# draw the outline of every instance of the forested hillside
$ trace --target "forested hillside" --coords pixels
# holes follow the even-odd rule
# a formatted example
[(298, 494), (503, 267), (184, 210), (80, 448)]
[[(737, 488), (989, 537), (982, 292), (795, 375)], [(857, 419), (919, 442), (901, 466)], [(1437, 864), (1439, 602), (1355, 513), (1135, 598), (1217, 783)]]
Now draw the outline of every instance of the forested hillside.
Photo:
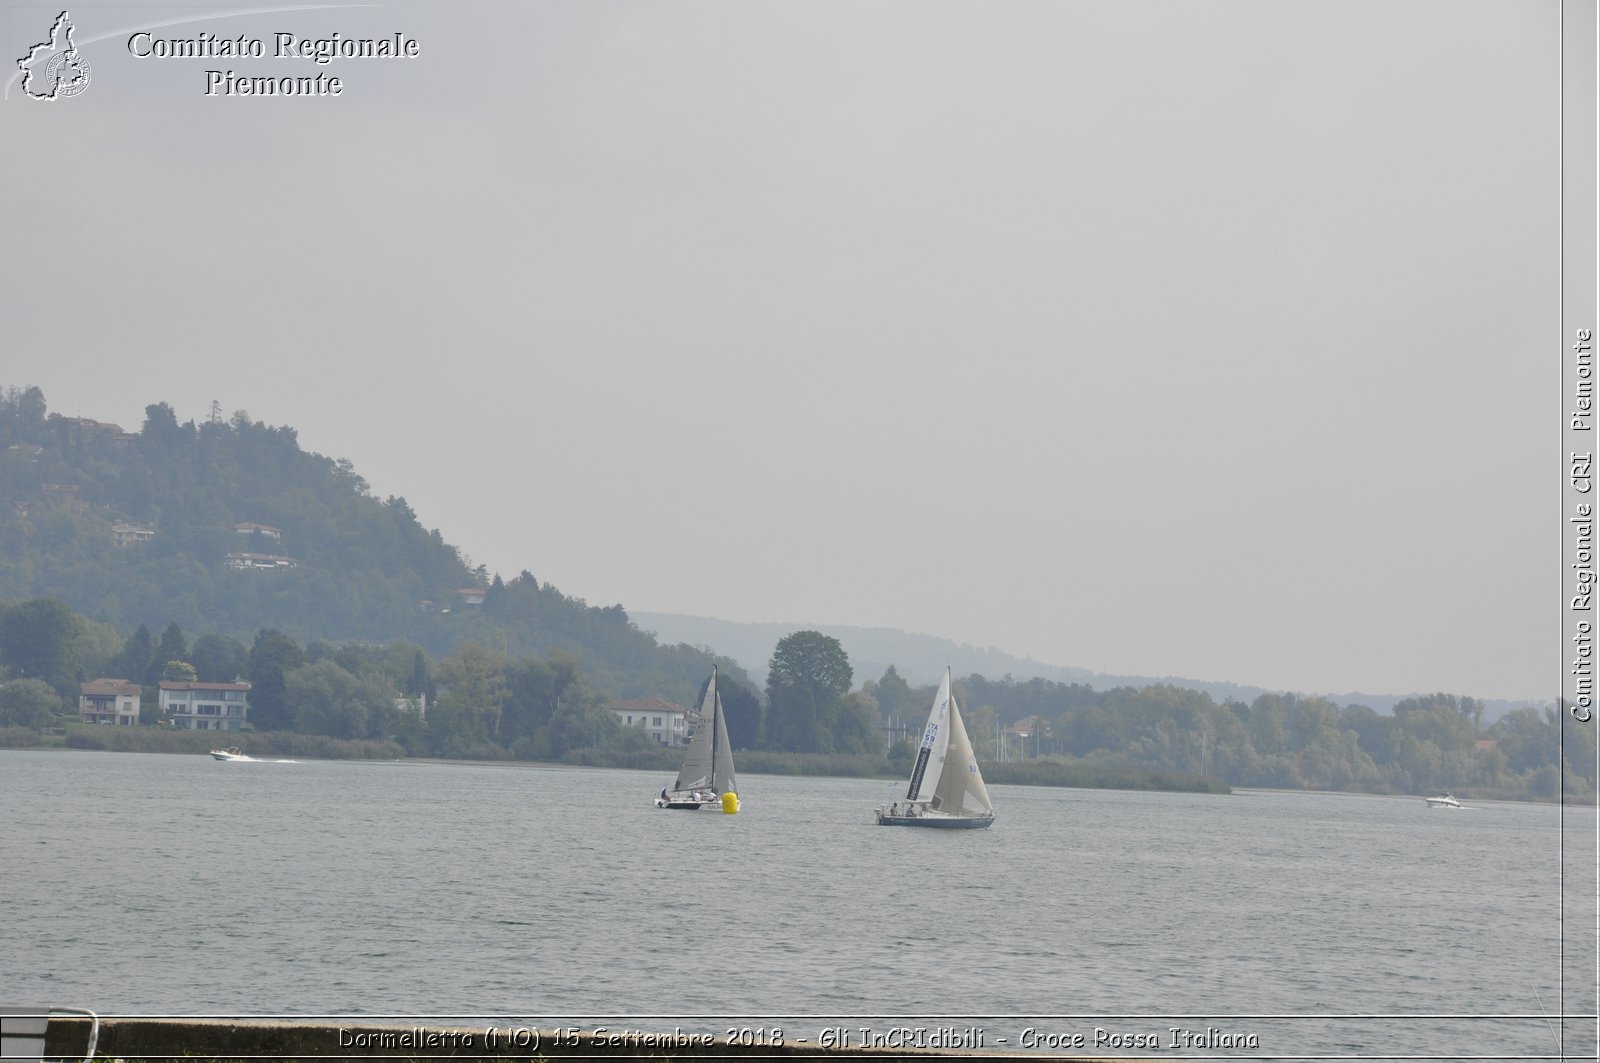
[(51, 414), (39, 388), (11, 388), (0, 396), (0, 601), (50, 597), (123, 632), (177, 623), (185, 632), (226, 634), (248, 645), (262, 628), (276, 629), (300, 642), (408, 640), (439, 656), (476, 641), (514, 657), (563, 650), (575, 656), (597, 689), (616, 698), (658, 694), (687, 702), (711, 668), (710, 655), (687, 647), (664, 647), (632, 625), (620, 605), (597, 609), (523, 573), (506, 580), (470, 565), (400, 497), (376, 498), (350, 463), (301, 450), (294, 429), (255, 422), (244, 412), (181, 423), (164, 401), (147, 406), (144, 423), (132, 428)]
[[(933, 692), (887, 665), (879, 678), (859, 677), (841, 640), (812, 629), (782, 636), (771, 653), (761, 694), (736, 662), (687, 645), (661, 646), (618, 606), (592, 607), (523, 572), (507, 579), (472, 566), (398, 498), (376, 499), (350, 464), (303, 451), (292, 429), (256, 423), (243, 413), (180, 424), (166, 403), (151, 404), (138, 430), (49, 414), (38, 388), (0, 393), (0, 730), (24, 745), (61, 729), (68, 744), (141, 748), (168, 742), (155, 687), (159, 680), (250, 681), (250, 727), (284, 753), (310, 749), (299, 741), (365, 743), (359, 750), (316, 746), (321, 755), (430, 755), (563, 760), (666, 768), (676, 756), (604, 707), (613, 700), (654, 695), (696, 705), (715, 660), (734, 747), (766, 753), (768, 770), (900, 771), (909, 765)], [(1522, 706), (1494, 720), (1482, 700), (1443, 693), (1401, 700), (1386, 714), (1365, 705), (1265, 691), (1247, 699), (1154, 683), (1098, 689), (1085, 682), (968, 675), (955, 683), (978, 757), (996, 768), (996, 781), (1125, 786), (1154, 772), (1242, 785), (1406, 793), (1465, 787), (1478, 794), (1547, 797), (1596, 789), (1594, 729), (1577, 727), (1557, 706)], [(78, 683), (104, 675), (142, 684), (144, 729), (77, 723)]]

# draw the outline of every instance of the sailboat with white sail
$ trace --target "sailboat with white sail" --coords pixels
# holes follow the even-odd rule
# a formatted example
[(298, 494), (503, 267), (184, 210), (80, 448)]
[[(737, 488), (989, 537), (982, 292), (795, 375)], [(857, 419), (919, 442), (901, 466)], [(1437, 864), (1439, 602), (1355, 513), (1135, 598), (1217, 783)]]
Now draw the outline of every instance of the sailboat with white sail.
[(717, 682), (717, 673), (715, 667), (701, 704), (699, 723), (672, 788), (663, 788), (655, 801), (656, 807), (680, 810), (697, 810), (708, 805), (719, 806), (725, 814), (735, 814), (739, 810), (734, 763)]
[(906, 799), (875, 810), (878, 825), (981, 829), (991, 826), (995, 818), (994, 808), (983, 781), (951, 687), (950, 673), (948, 667), (936, 695), (911, 774)]

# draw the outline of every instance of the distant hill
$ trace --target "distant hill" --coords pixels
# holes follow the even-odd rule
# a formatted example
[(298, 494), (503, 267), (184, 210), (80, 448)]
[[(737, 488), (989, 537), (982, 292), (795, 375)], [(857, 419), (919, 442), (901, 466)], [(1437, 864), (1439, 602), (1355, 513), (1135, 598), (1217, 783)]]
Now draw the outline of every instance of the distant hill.
[[(996, 680), (1008, 675), (1017, 681), (1038, 678), (1060, 683), (1087, 685), (1096, 690), (1161, 684), (1202, 691), (1219, 703), (1230, 699), (1248, 703), (1269, 690), (1260, 687), (1179, 677), (1107, 674), (1013, 656), (993, 647), (981, 648), (930, 635), (907, 632), (896, 629), (842, 625), (765, 622), (746, 623), (668, 613), (632, 612), (633, 623), (664, 641), (704, 647), (739, 662), (755, 684), (764, 685), (771, 655), (779, 639), (797, 630), (815, 630), (837, 639), (850, 658), (856, 685), (881, 677), (891, 663), (912, 686), (934, 685), (948, 664), (958, 677), (977, 674)], [(1361, 704), (1383, 713), (1391, 713), (1396, 702), (1428, 692), (1393, 694), (1298, 692), (1317, 693), (1338, 705)], [(1484, 700), (1486, 724), (1516, 707), (1542, 704), (1538, 699), (1516, 700)]]
[(225, 633), (249, 645), (261, 628), (276, 628), (301, 643), (407, 640), (441, 656), (472, 640), (514, 656), (571, 653), (598, 689), (617, 698), (658, 694), (690, 702), (712, 666), (711, 656), (686, 646), (663, 646), (633, 625), (620, 605), (593, 607), (525, 573), (504, 580), (467, 564), (460, 550), (423, 525), (402, 497), (375, 498), (350, 463), (301, 450), (294, 429), (251, 421), (246, 414), (180, 424), (167, 403), (151, 404), (138, 431), (90, 419), (49, 414), (39, 388), (0, 390), (0, 601), (50, 597), (128, 634), (141, 624), (156, 632), (174, 621), (190, 636)]
[[(794, 630), (812, 628), (838, 638), (850, 657), (857, 684), (881, 677), (891, 663), (912, 685), (932, 685), (947, 664), (959, 675), (1084, 685), (1096, 690), (1164, 684), (1203, 691), (1215, 701), (1253, 701), (1263, 688), (1174, 677), (1111, 675), (1037, 661), (925, 634), (830, 624), (745, 623), (589, 605), (524, 572), (504, 580), (464, 561), (462, 552), (420, 522), (403, 497), (377, 499), (351, 464), (300, 449), (295, 429), (251, 421), (247, 414), (180, 424), (168, 403), (150, 404), (140, 429), (49, 413), (39, 388), (0, 390), (0, 601), (56, 597), (84, 615), (129, 633), (142, 624), (156, 632), (175, 620), (188, 635), (227, 634), (249, 644), (262, 628), (276, 628), (301, 643), (407, 640), (434, 654), (447, 655), (471, 640), (514, 656), (571, 654), (599, 691), (621, 698), (660, 694), (685, 704), (693, 700), (716, 656), (728, 677), (762, 687), (775, 643)], [(1403, 695), (1337, 694), (1329, 699), (1389, 711)], [(1529, 702), (1486, 701), (1486, 720), (1494, 718)]]

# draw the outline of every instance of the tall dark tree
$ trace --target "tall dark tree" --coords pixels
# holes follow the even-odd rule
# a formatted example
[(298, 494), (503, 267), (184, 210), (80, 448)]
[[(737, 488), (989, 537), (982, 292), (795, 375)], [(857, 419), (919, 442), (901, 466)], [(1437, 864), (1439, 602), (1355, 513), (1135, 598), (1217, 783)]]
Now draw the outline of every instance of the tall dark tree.
[(154, 640), (147, 626), (142, 623), (124, 643), (122, 650), (115, 663), (113, 669), (116, 678), (122, 678), (137, 683), (144, 683), (154, 656)]
[(191, 649), (189, 657), (201, 682), (234, 682), (246, 673), (249, 665), (249, 650), (237, 640), (226, 635), (208, 634), (197, 639)]
[(36, 386), (29, 386), (21, 394), (17, 409), (17, 434), (22, 441), (36, 443), (42, 441), (45, 431), (47, 416), (46, 400), (41, 389)]
[[(745, 684), (724, 673), (719, 678), (719, 694), (723, 707), (730, 745), (736, 750), (754, 747), (759, 742), (762, 720), (762, 709), (758, 693)], [(693, 703), (697, 706), (702, 703), (710, 680), (709, 676), (702, 683)]]
[(926, 709), (919, 696), (912, 691), (909, 685), (899, 674), (895, 666), (890, 664), (877, 684), (874, 691), (880, 714), (885, 719)]
[(177, 421), (175, 411), (166, 401), (145, 406), (146, 418), (141, 431), (142, 438), (161, 448), (170, 448), (176, 446), (182, 438), (183, 433)]
[(257, 730), (277, 730), (291, 728), (293, 721), (288, 704), (285, 674), (305, 664), (305, 656), (299, 645), (292, 639), (275, 630), (263, 629), (258, 635), (249, 657), (249, 678), (252, 685), (249, 697), (250, 707), (249, 721)]
[(426, 657), (419, 648), (413, 656), (411, 671), (404, 690), (408, 695), (419, 696), (429, 694), (431, 682)]
[(766, 745), (777, 749), (806, 752), (831, 752), (835, 746), (834, 728), (840, 718), (845, 694), (850, 690), (853, 674), (849, 661), (838, 640), (817, 631), (798, 631), (779, 641), (770, 662), (767, 685), (768, 703)]
[(557, 673), (537, 658), (526, 658), (508, 665), (505, 674), (508, 692), (502, 707), (500, 739), (507, 744), (534, 736), (540, 728), (548, 727), (558, 703)]
[(171, 661), (188, 661), (188, 647), (181, 628), (175, 620), (165, 629), (155, 649), (147, 682), (155, 682)]

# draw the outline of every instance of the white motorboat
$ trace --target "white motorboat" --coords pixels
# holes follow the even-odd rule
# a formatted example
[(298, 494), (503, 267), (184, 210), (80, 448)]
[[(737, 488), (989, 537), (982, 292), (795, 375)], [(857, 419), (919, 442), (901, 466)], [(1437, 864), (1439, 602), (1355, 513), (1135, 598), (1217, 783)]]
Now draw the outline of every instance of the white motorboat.
[(237, 747), (230, 747), (226, 749), (210, 751), (210, 756), (219, 761), (252, 761), (256, 759), (244, 753)]
[(1459, 801), (1452, 793), (1447, 792), (1425, 799), (1429, 808), (1463, 808)]

